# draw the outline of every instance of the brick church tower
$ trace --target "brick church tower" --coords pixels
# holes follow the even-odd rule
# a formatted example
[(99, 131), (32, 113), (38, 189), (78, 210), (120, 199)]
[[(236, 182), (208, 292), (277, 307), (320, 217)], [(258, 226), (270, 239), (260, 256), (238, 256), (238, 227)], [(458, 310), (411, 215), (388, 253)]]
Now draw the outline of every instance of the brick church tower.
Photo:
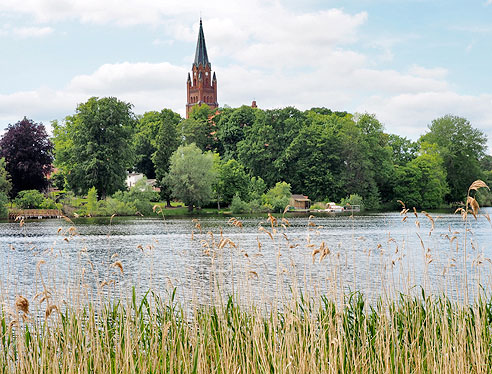
[(208, 58), (202, 24), (201, 18), (195, 56), (194, 63), (193, 61), (191, 76), (188, 72), (187, 88), (186, 118), (189, 118), (189, 114), (194, 105), (206, 104), (210, 107), (214, 109), (218, 107), (217, 96), (217, 82), (215, 72), (214, 72), (212, 77), (211, 65)]

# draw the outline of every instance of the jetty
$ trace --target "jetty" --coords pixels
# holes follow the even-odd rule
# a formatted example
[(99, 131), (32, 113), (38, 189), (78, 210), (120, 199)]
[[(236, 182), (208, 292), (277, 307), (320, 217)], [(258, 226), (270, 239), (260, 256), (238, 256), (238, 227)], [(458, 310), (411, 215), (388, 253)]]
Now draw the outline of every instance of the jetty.
[(8, 218), (9, 220), (24, 219), (36, 219), (57, 218), (62, 218), (63, 214), (60, 210), (56, 209), (13, 209), (9, 211)]

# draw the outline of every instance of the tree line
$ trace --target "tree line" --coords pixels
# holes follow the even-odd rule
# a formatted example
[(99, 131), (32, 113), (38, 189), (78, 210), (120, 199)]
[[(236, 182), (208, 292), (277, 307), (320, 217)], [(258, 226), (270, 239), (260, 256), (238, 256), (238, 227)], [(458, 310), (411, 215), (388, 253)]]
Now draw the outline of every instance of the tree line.
[[(304, 111), (291, 107), (267, 110), (245, 106), (238, 108), (225, 108), (215, 111), (205, 105), (195, 106), (187, 120), (169, 109), (135, 115), (130, 104), (113, 97), (93, 98), (77, 106), (75, 113), (61, 122), (53, 121), (53, 136), (49, 138), (43, 125), (26, 118), (8, 127), (0, 142), (0, 193), (14, 199), (22, 190), (42, 190), (47, 187), (49, 174), (51, 184), (61, 190), (71, 191), (76, 195), (86, 195), (92, 188), (102, 200), (126, 189), (125, 180), (128, 171), (142, 172), (148, 179), (155, 179), (160, 191), (160, 198), (169, 204), (172, 199), (179, 199), (191, 208), (215, 204), (221, 207), (232, 205), (235, 210), (277, 210), (292, 193), (308, 195), (312, 201), (347, 201), (349, 195), (361, 199), (367, 209), (393, 209), (401, 199), (409, 206), (426, 209), (452, 205), (464, 201), (469, 184), (478, 178), (492, 183), (492, 157), (486, 154), (486, 135), (463, 117), (448, 115), (435, 119), (428, 125), (428, 131), (415, 141), (387, 132), (375, 115), (334, 112), (325, 108), (314, 108)], [(481, 203), (491, 205), (491, 194), (483, 191), (479, 197)]]

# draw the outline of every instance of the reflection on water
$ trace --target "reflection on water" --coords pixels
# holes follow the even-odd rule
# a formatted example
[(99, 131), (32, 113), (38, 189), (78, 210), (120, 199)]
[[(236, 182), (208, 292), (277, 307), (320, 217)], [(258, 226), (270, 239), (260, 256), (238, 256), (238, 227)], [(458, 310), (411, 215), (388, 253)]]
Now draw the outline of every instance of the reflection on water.
[[(63, 220), (30, 221), (21, 227), (18, 223), (0, 223), (0, 295), (11, 297), (16, 294), (33, 295), (42, 289), (42, 282), (69, 290), (77, 283), (94, 292), (103, 281), (107, 290), (117, 284), (119, 290), (125, 290), (136, 284), (140, 290), (152, 289), (161, 294), (176, 286), (178, 296), (184, 301), (208, 302), (213, 295), (212, 279), (218, 280), (223, 291), (242, 290), (246, 296), (263, 301), (279, 297), (294, 284), (306, 291), (328, 293), (336, 291), (361, 290), (371, 299), (389, 291), (410, 292), (412, 287), (424, 287), (431, 292), (460, 296), (464, 289), (465, 226), (459, 215), (445, 214), (433, 215), (434, 224), (423, 214), (408, 214), (406, 219), (396, 212), (372, 215), (315, 217), (288, 217), (290, 226), (283, 227), (281, 221), (273, 230), (266, 218), (243, 218), (241, 228), (230, 225), (227, 218), (200, 218), (201, 232), (190, 219), (115, 218), (110, 225), (108, 220), (82, 219), (75, 221), (76, 235), (67, 231), (72, 224)], [(484, 217), (468, 222), (466, 269), (471, 292), (477, 289), (477, 279), (488, 291), (491, 276), (492, 227)], [(316, 254), (313, 261), (313, 252), (324, 242), (330, 253), (320, 262), (321, 254)], [(121, 260), (124, 274), (113, 264)], [(231, 241), (219, 249), (219, 243), (227, 238)]]

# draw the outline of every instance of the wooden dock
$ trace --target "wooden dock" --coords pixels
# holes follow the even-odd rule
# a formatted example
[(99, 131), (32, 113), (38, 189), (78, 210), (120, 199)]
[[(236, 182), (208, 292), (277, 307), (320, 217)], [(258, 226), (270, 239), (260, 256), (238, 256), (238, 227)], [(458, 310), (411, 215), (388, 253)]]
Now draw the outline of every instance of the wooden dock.
[(24, 219), (36, 219), (57, 218), (61, 218), (63, 214), (60, 210), (54, 209), (13, 209), (9, 211), (8, 216), (9, 220)]

